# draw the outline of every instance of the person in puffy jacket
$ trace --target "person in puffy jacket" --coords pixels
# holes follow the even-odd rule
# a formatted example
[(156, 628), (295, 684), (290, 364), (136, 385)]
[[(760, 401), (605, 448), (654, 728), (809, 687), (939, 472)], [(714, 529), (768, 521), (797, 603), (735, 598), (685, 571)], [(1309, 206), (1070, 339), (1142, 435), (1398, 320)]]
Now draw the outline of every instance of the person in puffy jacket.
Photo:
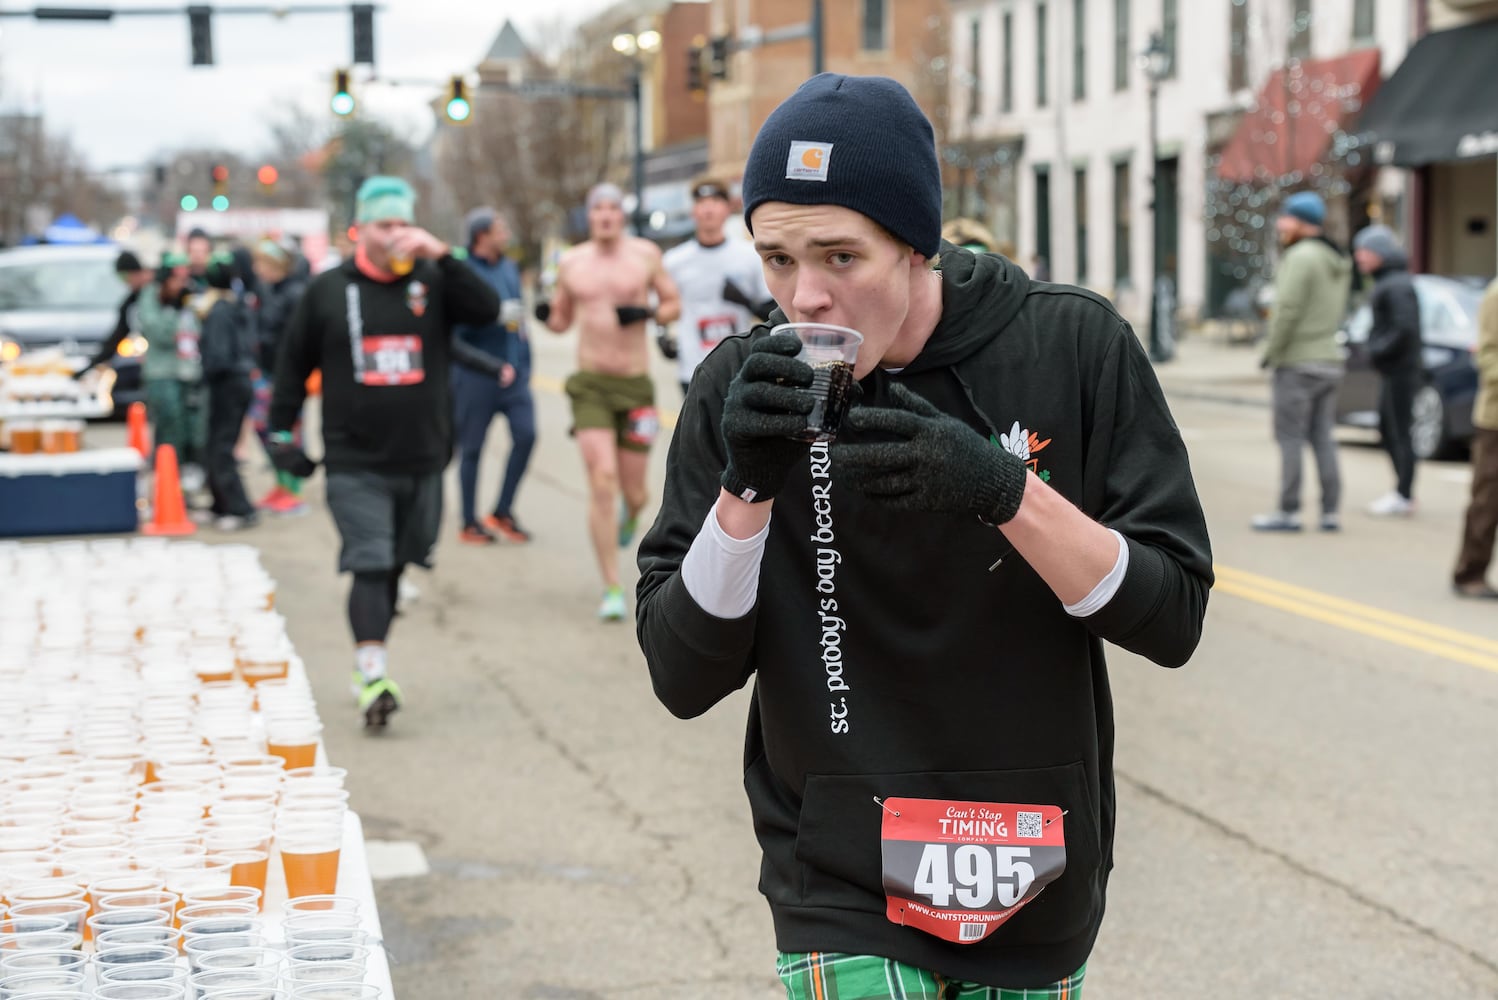
[(1412, 436), (1414, 399), (1422, 378), (1422, 334), (1419, 302), (1405, 252), (1394, 232), (1384, 225), (1372, 225), (1360, 231), (1354, 239), (1354, 257), (1361, 272), (1372, 277), (1374, 284), (1369, 301), (1372, 317), (1368, 346), (1371, 362), (1380, 375), (1379, 414), (1382, 441), (1392, 460), (1396, 476), (1396, 489), (1374, 501), (1367, 510), (1375, 516), (1409, 516), (1414, 512), (1413, 485), (1416, 462)]
[(236, 269), (232, 261), (218, 257), (210, 262), (203, 275), (207, 288), (190, 299), (190, 307), (197, 316), (202, 333), (201, 346), (203, 376), (208, 398), (208, 416), (206, 458), (208, 482), (212, 497), (212, 510), (219, 530), (236, 531), (253, 525), (258, 519), (239, 473), (234, 451), (252, 397), (251, 374), (255, 368), (253, 331), (248, 308), (234, 288)]

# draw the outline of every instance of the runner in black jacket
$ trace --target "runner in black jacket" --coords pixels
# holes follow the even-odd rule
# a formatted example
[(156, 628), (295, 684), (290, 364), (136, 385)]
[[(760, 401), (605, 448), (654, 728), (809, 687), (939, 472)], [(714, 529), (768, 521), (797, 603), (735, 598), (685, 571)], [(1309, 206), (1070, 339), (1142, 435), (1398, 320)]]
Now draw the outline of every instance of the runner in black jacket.
[(328, 503), (342, 540), (339, 569), (354, 575), (348, 611), (356, 645), (355, 684), (367, 726), (379, 728), (402, 701), (398, 686), (387, 676), (385, 645), (403, 567), (411, 563), (430, 567), (441, 515), (441, 476), (454, 448), (449, 366), (454, 361), (499, 378), (505, 363), (452, 337), (453, 325), (493, 323), (499, 312), (499, 297), (438, 239), (413, 225), (415, 197), (406, 183), (396, 178), (378, 177), (365, 181), (358, 198), (359, 241), (354, 258), (312, 280), (279, 345), (269, 433), (278, 469), (307, 477), (316, 467), (293, 441), (292, 429), (305, 397), (305, 382), (314, 369), (322, 370), (322, 422)]
[(763, 326), (725, 342), (700, 367), (677, 423), (660, 516), (640, 547), (638, 631), (658, 696), (676, 716), (693, 718), (754, 677), (743, 775), (763, 853), (760, 884), (775, 920), (781, 973), (790, 997), (997, 996), (980, 988), (1036, 989), (1026, 996), (1075, 997), (1102, 917), (1114, 835), (1113, 720), (1103, 645), (1110, 641), (1168, 667), (1184, 664), (1198, 644), (1212, 573), (1208, 536), (1183, 444), (1137, 337), (1105, 300), (1078, 288), (1036, 283), (1010, 261), (939, 243), (941, 188), (929, 123), (898, 83), (823, 74), (808, 82), (767, 120), (752, 148), (744, 179), (744, 206), (778, 309), (769, 323), (812, 320), (857, 328), (865, 337), (855, 370), (862, 392), (833, 445), (788, 440), (804, 424), (811, 370), (793, 357), (798, 343)]

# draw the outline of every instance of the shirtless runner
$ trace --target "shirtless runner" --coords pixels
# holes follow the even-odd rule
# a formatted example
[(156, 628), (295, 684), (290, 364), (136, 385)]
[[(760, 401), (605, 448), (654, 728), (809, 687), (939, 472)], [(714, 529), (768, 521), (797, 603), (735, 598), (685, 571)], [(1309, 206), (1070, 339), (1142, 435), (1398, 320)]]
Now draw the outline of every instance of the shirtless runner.
[[(650, 356), (645, 320), (670, 323), (681, 311), (677, 289), (663, 268), (661, 251), (653, 242), (626, 234), (621, 189), (611, 184), (599, 184), (590, 191), (586, 199), (590, 238), (561, 256), (554, 300), (537, 305), (536, 315), (552, 332), (563, 333), (576, 324), (579, 331), (578, 371), (568, 379), (565, 387), (572, 406), (574, 435), (580, 448), (589, 480), (589, 530), (606, 590), (597, 615), (603, 621), (624, 621), (628, 611), (619, 578), (617, 548), (628, 546), (635, 535), (638, 517), (647, 502), (646, 476), (649, 450), (659, 426), (648, 369)], [(658, 302), (652, 310), (648, 297), (653, 290)]]

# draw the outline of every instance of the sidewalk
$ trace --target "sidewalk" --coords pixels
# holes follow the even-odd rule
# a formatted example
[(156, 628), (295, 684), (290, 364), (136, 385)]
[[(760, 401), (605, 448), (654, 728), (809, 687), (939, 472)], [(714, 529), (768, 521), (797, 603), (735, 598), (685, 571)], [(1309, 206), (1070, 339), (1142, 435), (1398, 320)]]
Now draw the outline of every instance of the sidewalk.
[(1228, 342), (1209, 327), (1189, 331), (1178, 344), (1175, 357), (1170, 361), (1156, 365), (1156, 374), (1167, 395), (1173, 398), (1197, 399), (1259, 407), (1270, 406), (1269, 375), (1259, 367), (1260, 345)]

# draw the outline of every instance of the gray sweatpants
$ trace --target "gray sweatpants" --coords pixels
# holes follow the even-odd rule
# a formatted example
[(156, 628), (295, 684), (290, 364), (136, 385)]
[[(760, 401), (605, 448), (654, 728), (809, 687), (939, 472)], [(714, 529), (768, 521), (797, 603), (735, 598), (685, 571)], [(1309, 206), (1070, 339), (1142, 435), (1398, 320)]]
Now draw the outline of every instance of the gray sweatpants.
[(1334, 514), (1339, 508), (1341, 487), (1337, 448), (1333, 436), (1337, 391), (1341, 376), (1341, 366), (1328, 364), (1275, 368), (1273, 375), (1272, 390), (1274, 435), (1281, 451), (1281, 484), (1279, 508), (1287, 513), (1300, 511), (1304, 447), (1309, 441), (1315, 458), (1321, 489), (1321, 511)]

